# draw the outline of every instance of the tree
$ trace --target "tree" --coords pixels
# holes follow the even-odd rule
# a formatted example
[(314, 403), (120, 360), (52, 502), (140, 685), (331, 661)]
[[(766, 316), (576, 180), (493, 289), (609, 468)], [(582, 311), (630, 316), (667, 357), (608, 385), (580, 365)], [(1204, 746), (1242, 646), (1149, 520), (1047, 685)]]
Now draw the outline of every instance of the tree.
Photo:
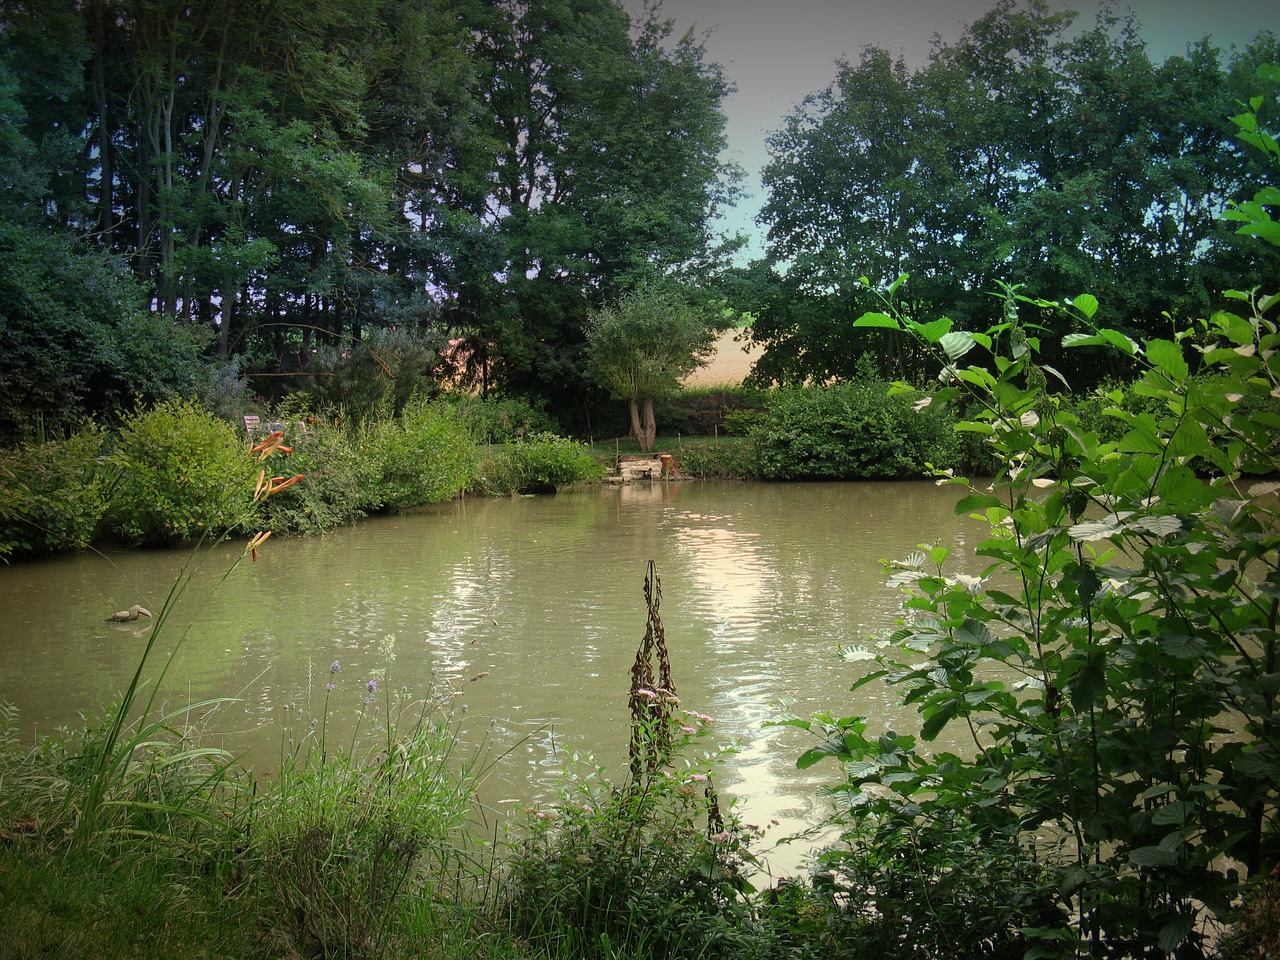
[[(1278, 266), (1273, 252), (1246, 249), (1225, 234), (1216, 217), (1258, 170), (1234, 143), (1224, 117), (1243, 96), (1237, 74), (1251, 72), (1276, 39), (1264, 33), (1225, 68), (1206, 40), (1160, 65), (1152, 64), (1136, 20), (1104, 8), (1093, 28), (1068, 36), (1073, 14), (1052, 11), (1044, 0), (1000, 0), (953, 44), (937, 44), (926, 66), (912, 72), (881, 49), (869, 48), (857, 64), (838, 62), (833, 86), (807, 99), (769, 141), (771, 158), (763, 179), (771, 194), (760, 216), (769, 229), (766, 257), (756, 268), (778, 279), (758, 277), (747, 287), (763, 299), (741, 304), (758, 317), (751, 336), (767, 348), (757, 372), (790, 380), (849, 376), (868, 344), (865, 332), (849, 328), (848, 316), (873, 307), (861, 276), (889, 280), (910, 273), (911, 283), (895, 291), (895, 309), (921, 322), (947, 316), (962, 323), (982, 323), (997, 283), (1021, 283), (1043, 297), (1069, 297), (1087, 289), (1100, 300), (1098, 320), (1135, 336), (1163, 331), (1172, 316), (1207, 309), (1225, 277), (1263, 279)], [(1045, 359), (1082, 387), (1118, 366), (1104, 351), (1063, 351), (1056, 345), (1066, 322), (1048, 310), (1028, 319), (1047, 328)], [(897, 336), (874, 350), (884, 375), (917, 380), (938, 371), (921, 364), (918, 346)]]
[(671, 394), (685, 377), (709, 357), (716, 333), (704, 312), (692, 304), (673, 287), (648, 283), (591, 313), (587, 331), (587, 368), (592, 380), (616, 398), (628, 401), (632, 433), (643, 452), (653, 451), (657, 432), (653, 400)]
[(485, 209), (460, 224), (478, 244), (459, 300), (469, 311), (455, 315), (475, 354), (484, 354), (490, 381), (512, 393), (543, 397), (562, 418), (581, 409), (589, 384), (583, 370), (588, 312), (653, 274), (668, 274), (694, 280), (708, 276), (722, 255), (711, 227), (718, 205), (728, 200), (737, 171), (718, 159), (724, 143), (722, 102), (731, 89), (718, 65), (705, 61), (702, 44), (690, 35), (674, 38), (671, 24), (650, 9), (633, 25), (616, 0), (520, 0), (499, 5), (500, 20), (487, 26), (478, 54), (488, 60), (483, 91), (490, 130), (498, 149)]

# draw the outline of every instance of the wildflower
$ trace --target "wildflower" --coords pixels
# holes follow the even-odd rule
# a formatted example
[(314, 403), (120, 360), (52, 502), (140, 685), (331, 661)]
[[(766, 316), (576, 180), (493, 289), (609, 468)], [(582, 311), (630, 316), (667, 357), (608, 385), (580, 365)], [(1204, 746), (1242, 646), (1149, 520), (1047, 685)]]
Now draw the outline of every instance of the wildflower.
[(341, 661), (335, 660), (330, 666), (331, 673), (335, 674), (340, 671), (341, 667), (340, 662)]
[(535, 815), (538, 819), (546, 821), (547, 820), (553, 820), (558, 819), (559, 815), (555, 810), (539, 810)]
[(690, 773), (690, 779), (697, 782), (705, 782), (709, 780), (709, 778), (706, 774), (698, 773)]
[(331, 691), (335, 688), (335, 684), (333, 682), (329, 682), (325, 684), (326, 690)]
[(709, 835), (708, 838), (711, 842), (718, 843), (725, 842), (732, 838), (729, 831), (725, 830), (718, 833)]
[(376, 678), (372, 678), (367, 682), (366, 687), (367, 692), (371, 694), (377, 692), (377, 682)]
[(264, 460), (273, 453), (278, 451), (287, 454), (293, 453), (293, 448), (283, 444), (283, 431), (274, 431), (264, 440), (250, 449), (251, 455), (257, 455), (260, 462)]
[(655, 691), (647, 688), (638, 688), (636, 691), (637, 694), (645, 697), (650, 700), (656, 700), (658, 695)]
[(363, 703), (367, 705), (371, 702), (371, 696), (367, 695), (363, 698)]
[(694, 711), (685, 711), (686, 716), (697, 720), (703, 723), (710, 724), (714, 722), (712, 717), (708, 715)]
[(689, 735), (693, 735), (697, 733), (697, 730), (693, 727), (686, 725), (682, 725), (681, 729), (685, 734)]

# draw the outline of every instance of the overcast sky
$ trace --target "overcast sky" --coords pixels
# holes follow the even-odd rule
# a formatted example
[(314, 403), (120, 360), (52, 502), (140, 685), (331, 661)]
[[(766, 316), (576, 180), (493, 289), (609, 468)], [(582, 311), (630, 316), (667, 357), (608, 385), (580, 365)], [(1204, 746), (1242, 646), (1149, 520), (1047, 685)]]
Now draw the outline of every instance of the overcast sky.
[[(731, 229), (743, 229), (755, 238), (760, 234), (753, 221), (761, 203), (759, 171), (767, 158), (763, 141), (806, 95), (827, 86), (834, 77), (833, 62), (842, 56), (856, 63), (864, 46), (876, 44), (904, 57), (910, 67), (925, 64), (935, 33), (948, 43), (957, 39), (964, 27), (994, 7), (994, 0), (664, 0), (662, 14), (675, 20), (678, 33), (693, 25), (699, 34), (711, 29), (706, 45), (710, 58), (722, 64), (738, 90), (726, 102), (728, 146), (726, 157), (746, 169), (745, 196), (727, 222)], [(1208, 35), (1218, 46), (1245, 45), (1262, 28), (1280, 32), (1280, 4), (1275, 0), (1122, 0), (1116, 9), (1136, 13), (1154, 60), (1183, 52), (1188, 43)], [(1096, 0), (1051, 0), (1050, 8), (1080, 10), (1077, 25), (1092, 26), (1099, 7)], [(629, 10), (640, 10), (644, 0), (622, 0)], [(758, 239), (753, 241), (751, 256), (759, 255)]]

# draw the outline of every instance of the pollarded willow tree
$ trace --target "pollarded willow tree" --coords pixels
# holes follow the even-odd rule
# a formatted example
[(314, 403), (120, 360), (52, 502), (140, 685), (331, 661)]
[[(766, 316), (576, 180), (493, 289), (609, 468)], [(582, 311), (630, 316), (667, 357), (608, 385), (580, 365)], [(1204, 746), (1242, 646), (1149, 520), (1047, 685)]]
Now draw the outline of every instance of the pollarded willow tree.
[(719, 158), (725, 144), (722, 101), (733, 90), (719, 65), (707, 59), (702, 42), (692, 33), (681, 34), (651, 6), (634, 23), (615, 0), (511, 0), (500, 5), (477, 53), (484, 62), (484, 119), (497, 150), (491, 187), (482, 210), (469, 212), (458, 224), (468, 231), (456, 296), (447, 315), (455, 330), (493, 358), (487, 369), (493, 382), (509, 392), (542, 397), (561, 416), (581, 409), (584, 393), (585, 332), (590, 311), (658, 272), (696, 281), (709, 273), (723, 251), (713, 225), (718, 209), (732, 198), (738, 171)]
[(631, 430), (642, 451), (653, 451), (657, 432), (653, 400), (673, 393), (681, 380), (704, 362), (710, 354), (715, 332), (706, 313), (673, 288), (646, 283), (612, 303), (592, 312), (587, 329), (587, 367), (590, 378), (616, 398), (629, 403)]

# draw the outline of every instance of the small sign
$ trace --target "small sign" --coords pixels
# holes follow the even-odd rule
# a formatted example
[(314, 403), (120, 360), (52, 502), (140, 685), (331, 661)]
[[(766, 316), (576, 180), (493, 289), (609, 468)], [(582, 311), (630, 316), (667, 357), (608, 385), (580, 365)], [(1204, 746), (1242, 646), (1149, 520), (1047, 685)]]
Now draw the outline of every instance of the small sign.
[(256, 415), (245, 415), (243, 419), (247, 434), (251, 437), (259, 426), (260, 418)]

